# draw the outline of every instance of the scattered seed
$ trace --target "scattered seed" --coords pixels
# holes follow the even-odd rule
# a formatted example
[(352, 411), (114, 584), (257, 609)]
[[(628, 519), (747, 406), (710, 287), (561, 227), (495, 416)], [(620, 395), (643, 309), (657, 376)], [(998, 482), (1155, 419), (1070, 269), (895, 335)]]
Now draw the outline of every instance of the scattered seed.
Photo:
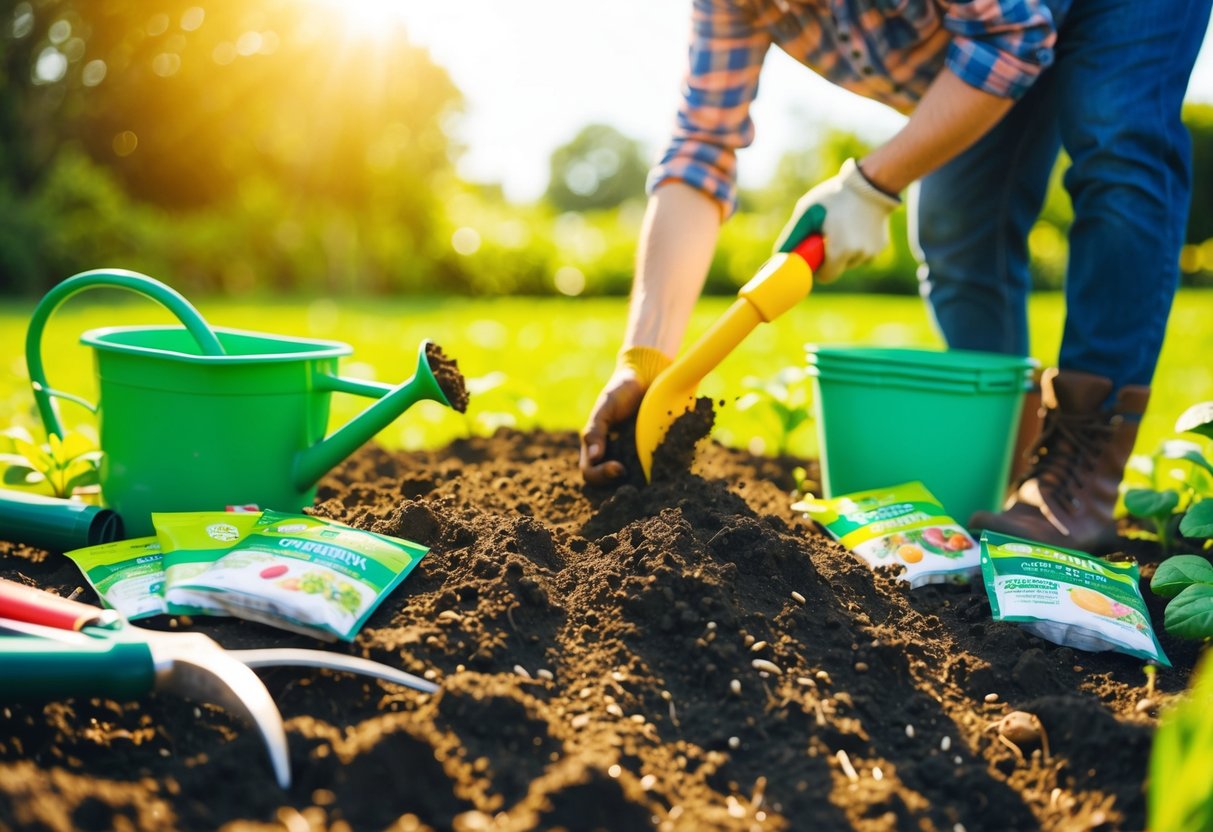
[(608, 775), (614, 779), (619, 777), (622, 773), (622, 769), (620, 765), (616, 764), (610, 766), (608, 770)]
[(801, 593), (797, 591), (793, 591), (791, 594), (792, 599), (803, 606), (806, 602), (806, 598)]
[(961, 823), (958, 822), (953, 825), (952, 832), (967, 832), (966, 827)]
[(672, 694), (667, 690), (662, 690), (660, 693), (661, 698), (667, 702), (672, 700)]
[(532, 678), (529, 672), (525, 668), (520, 665), (515, 665), (513, 669), (516, 674), (526, 679), (530, 679)]
[(727, 811), (730, 817), (740, 819), (745, 817), (746, 813), (746, 808), (733, 795), (729, 795), (726, 799)]
[(606, 711), (617, 718), (622, 718), (624, 715), (622, 708), (616, 703), (611, 703), (606, 706)]
[(962, 757), (960, 755), (956, 755), (953, 759), (955, 765), (959, 766), (962, 765), (963, 761)]
[(554, 674), (549, 670), (545, 668), (541, 668), (536, 671), (536, 674), (538, 677), (547, 681), (554, 681)]
[(913, 724), (907, 724), (905, 727), (905, 733), (908, 738), (915, 738), (915, 730)]
[(740, 747), (740, 739), (735, 736), (729, 737), (727, 742), (729, 748), (735, 750)]
[(940, 742), (940, 747), (941, 751), (946, 752), (951, 748), (951, 740), (949, 736), (944, 736)]
[(743, 642), (747, 647), (753, 644), (756, 640), (754, 636), (748, 634), (744, 636)]
[(832, 683), (830, 675), (824, 670), (820, 670), (815, 673), (816, 680), (820, 681), (828, 685)]
[(639, 785), (645, 791), (651, 790), (658, 780), (654, 774), (648, 774), (641, 778)]
[(763, 659), (756, 659), (751, 662), (754, 669), (763, 672), (767, 672), (776, 675), (782, 675), (782, 671), (777, 665), (770, 661)]
[(742, 690), (740, 681), (736, 679), (732, 679), (730, 682), (730, 688), (731, 692), (735, 695), (740, 695)]
[(866, 673), (869, 669), (869, 665), (865, 662), (860, 661), (855, 663), (854, 668), (856, 672), (861, 673)]
[(423, 677), (427, 680), (432, 681), (437, 678), (438, 674), (436, 670), (432, 669), (428, 669), (423, 673)]
[(1034, 745), (1040, 742), (1042, 734), (1042, 727), (1039, 720), (1035, 715), (1022, 711), (1014, 711), (1009, 713), (996, 723), (999, 735), (1018, 745)]
[(575, 729), (579, 730), (585, 727), (589, 724), (591, 718), (589, 714), (585, 713), (575, 715), (571, 721), (571, 726)]
[(626, 678), (626, 674), (620, 671), (613, 671), (612, 676), (613, 680), (617, 682), (623, 682)]
[(767, 641), (761, 640), (753, 643), (750, 647), (751, 652), (759, 652), (767, 647)]
[(592, 689), (588, 687), (583, 687), (579, 692), (579, 697), (584, 699), (589, 697), (592, 693)]
[(162, 757), (167, 757), (171, 756), (170, 750), (166, 748), (159, 748), (159, 755)]
[(874, 767), (872, 771), (873, 780), (880, 781), (883, 779), (883, 773), (881, 767)]
[(1139, 713), (1145, 713), (1155, 708), (1156, 704), (1151, 698), (1142, 698), (1136, 703), (1135, 710)]
[(646, 722), (645, 717), (641, 714), (634, 714), (630, 716), (630, 720), (634, 723), (639, 724), (643, 724)]
[(717, 626), (716, 621), (709, 621), (706, 625), (706, 630), (712, 631), (716, 630)]
[(987, 703), (992, 704), (998, 702), (1000, 696), (996, 693), (992, 692), (985, 695), (984, 700)]
[(455, 611), (451, 610), (443, 610), (438, 615), (438, 620), (448, 620), (457, 622), (462, 620), (462, 615)]
[(195, 720), (196, 719), (201, 719), (202, 715), (201, 709), (196, 706), (193, 710)]
[(811, 678), (802, 676), (796, 679), (797, 684), (803, 686), (811, 688), (815, 688), (816, 686), (815, 682)]
[(845, 750), (839, 749), (835, 755), (846, 777), (853, 782), (858, 780), (858, 775), (851, 762)]

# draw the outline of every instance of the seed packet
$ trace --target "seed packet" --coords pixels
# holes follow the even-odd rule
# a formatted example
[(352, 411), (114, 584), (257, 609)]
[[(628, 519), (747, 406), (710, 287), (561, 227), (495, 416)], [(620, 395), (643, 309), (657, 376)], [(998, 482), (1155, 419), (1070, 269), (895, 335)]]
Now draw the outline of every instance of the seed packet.
[(920, 481), (830, 498), (809, 497), (793, 505), (792, 509), (803, 511), (856, 556), (874, 569), (894, 568), (899, 570), (899, 577), (913, 588), (932, 583), (965, 583), (980, 573), (979, 548), (977, 542), (945, 512), (941, 504)]
[(242, 515), (255, 521), (247, 533), (223, 549), (209, 549), (210, 561), (206, 567), (169, 587), (187, 599), (221, 609), (228, 614), (327, 640), (352, 640), (378, 604), (408, 575), (429, 549), (415, 543), (352, 528), (329, 520), (268, 510), (258, 515)]
[(981, 536), (981, 565), (994, 619), (1018, 622), (1029, 632), (1056, 644), (1093, 652), (1112, 650), (1171, 666), (1156, 637), (1139, 586), (1139, 571), (1136, 563), (1114, 563), (1080, 552), (987, 531)]
[(164, 555), (165, 577), (164, 593), (168, 613), (176, 615), (192, 615), (205, 614), (223, 616), (230, 614), (224, 606), (216, 603), (209, 597), (180, 587), (209, 567), (214, 561), (228, 552), (251, 531), (262, 514), (216, 511), (203, 512), (152, 513), (152, 521)]
[(150, 536), (87, 547), (66, 552), (66, 556), (76, 564), (99, 597), (104, 607), (115, 610), (129, 621), (164, 613), (168, 610), (163, 595), (165, 575), (160, 545), (156, 537)]

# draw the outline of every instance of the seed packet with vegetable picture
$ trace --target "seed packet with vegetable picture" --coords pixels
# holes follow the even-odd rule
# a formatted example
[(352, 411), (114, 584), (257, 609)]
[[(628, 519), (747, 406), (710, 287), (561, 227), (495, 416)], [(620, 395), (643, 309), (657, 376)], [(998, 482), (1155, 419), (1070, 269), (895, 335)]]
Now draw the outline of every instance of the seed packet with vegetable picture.
[(966, 582), (980, 573), (979, 544), (954, 520), (948, 516), (940, 503), (920, 481), (903, 484), (831, 498), (809, 497), (793, 505), (793, 510), (804, 511), (845, 547), (874, 569), (890, 567), (900, 569), (899, 577), (913, 588), (931, 583)]
[(206, 596), (180, 586), (207, 569), (247, 535), (260, 517), (260, 513), (239, 513), (219, 511), (203, 512), (152, 513), (152, 521), (164, 555), (165, 575), (165, 597), (168, 613), (176, 615), (190, 615), (205, 614), (223, 616), (231, 614), (224, 607)]
[(267, 511), (257, 516), (249, 533), (215, 559), (203, 570), (174, 586), (175, 591), (224, 610), (229, 614), (327, 640), (340, 639), (351, 641), (380, 602), (408, 575), (429, 549), (415, 543), (356, 529), (323, 518)]
[(64, 554), (77, 565), (106, 608), (113, 609), (129, 620), (166, 613), (167, 609), (163, 594), (165, 574), (161, 549), (157, 537), (149, 536), (68, 551)]
[(1139, 586), (1139, 571), (1136, 563), (1114, 563), (1080, 552), (987, 531), (981, 537), (982, 569), (994, 619), (1018, 622), (1031, 633), (1059, 645), (1095, 652), (1113, 650), (1171, 666), (1156, 637)]

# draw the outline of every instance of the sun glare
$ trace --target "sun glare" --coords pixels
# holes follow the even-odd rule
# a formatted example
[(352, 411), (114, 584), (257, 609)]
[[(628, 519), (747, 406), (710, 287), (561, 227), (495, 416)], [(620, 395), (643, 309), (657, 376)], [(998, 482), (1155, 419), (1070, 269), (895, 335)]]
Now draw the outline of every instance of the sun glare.
[(404, 19), (404, 4), (398, 0), (314, 0), (339, 11), (351, 33), (366, 37), (386, 38), (394, 34)]

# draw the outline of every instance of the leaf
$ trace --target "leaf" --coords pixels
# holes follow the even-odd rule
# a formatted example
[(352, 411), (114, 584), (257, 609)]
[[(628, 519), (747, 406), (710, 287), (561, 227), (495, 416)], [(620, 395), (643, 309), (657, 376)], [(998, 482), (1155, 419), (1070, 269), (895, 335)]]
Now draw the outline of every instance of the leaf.
[(1165, 610), (1164, 625), (1170, 634), (1184, 638), (1198, 640), (1213, 637), (1213, 585), (1201, 583), (1192, 585), (1184, 589), (1169, 602)]
[(1213, 465), (1206, 460), (1201, 451), (1201, 447), (1195, 443), (1179, 440), (1171, 440), (1164, 442), (1161, 450), (1164, 457), (1171, 459), (1182, 459), (1190, 462), (1213, 474)]
[(1175, 430), (1179, 432), (1192, 432), (1213, 439), (1213, 400), (1196, 404), (1188, 408), (1176, 421)]
[(1150, 588), (1156, 595), (1169, 598), (1175, 596), (1189, 585), (1202, 583), (1213, 584), (1213, 564), (1204, 558), (1196, 555), (1176, 555), (1165, 560), (1159, 565), (1150, 583)]
[(53, 467), (53, 461), (47, 452), (38, 446), (15, 437), (13, 441), (18, 452), (25, 457), (29, 464), (37, 470), (45, 472)]
[(79, 432), (73, 431), (65, 435), (62, 445), (62, 455), (64, 461), (70, 461), (81, 457), (96, 450), (95, 444)]
[(1206, 658), (1201, 663), (1193, 677), (1192, 688), (1173, 705), (1164, 709), (1154, 741), (1149, 764), (1148, 827), (1153, 832), (1185, 832), (1189, 830), (1213, 828), (1213, 779), (1207, 775), (1213, 767), (1213, 709), (1209, 706), (1213, 697), (1213, 662)]
[(74, 493), (76, 489), (99, 484), (99, 472), (95, 469), (88, 469), (67, 479), (66, 483), (63, 489), (64, 494), (69, 496)]
[(1131, 489), (1124, 495), (1124, 502), (1126, 510), (1135, 517), (1146, 518), (1157, 518), (1171, 513), (1179, 505), (1179, 494), (1173, 490), (1157, 491), (1147, 489)]
[(34, 444), (34, 439), (27, 429), (23, 427), (16, 426), (3, 430), (0, 434), (10, 439), (20, 440), (30, 444)]
[(1205, 499), (1192, 506), (1185, 514), (1179, 526), (1180, 533), (1189, 538), (1213, 538), (1213, 500)]
[(13, 465), (4, 470), (2, 480), (4, 485), (31, 485), (36, 484), (45, 479), (41, 473), (30, 467)]

